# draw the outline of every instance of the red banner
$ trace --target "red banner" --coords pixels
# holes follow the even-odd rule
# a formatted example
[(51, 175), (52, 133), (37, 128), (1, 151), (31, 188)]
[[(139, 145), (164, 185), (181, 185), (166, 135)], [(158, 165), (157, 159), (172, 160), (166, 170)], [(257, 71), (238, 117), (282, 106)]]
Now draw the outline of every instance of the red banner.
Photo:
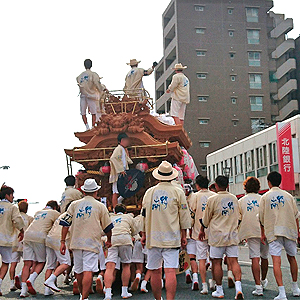
[(282, 175), (282, 179), (281, 188), (284, 190), (289, 190), (287, 191), (295, 190), (294, 168), (293, 161), (292, 142), (291, 127), (291, 123), (279, 122), (276, 124), (277, 140), (278, 155), (279, 171)]

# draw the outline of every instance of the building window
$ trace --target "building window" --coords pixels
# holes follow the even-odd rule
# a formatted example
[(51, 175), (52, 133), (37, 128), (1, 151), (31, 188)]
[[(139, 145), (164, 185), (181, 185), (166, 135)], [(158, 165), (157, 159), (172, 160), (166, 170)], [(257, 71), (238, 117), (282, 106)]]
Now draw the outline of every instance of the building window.
[(256, 133), (266, 128), (265, 122), (263, 118), (252, 118), (251, 121), (251, 125), (252, 133)]
[(234, 59), (235, 57), (235, 53), (229, 53), (231, 59)]
[(209, 119), (199, 119), (199, 124), (202, 125), (207, 125), (209, 123)]
[(207, 102), (208, 98), (208, 96), (198, 96), (198, 101), (201, 102)]
[(270, 156), (270, 165), (273, 165), (278, 163), (277, 154), (277, 143), (275, 142), (269, 144)]
[(250, 98), (251, 111), (263, 111), (263, 99), (262, 97), (252, 96)]
[(233, 14), (233, 9), (232, 8), (228, 8), (228, 14), (231, 15)]
[(243, 166), (243, 155), (239, 155), (235, 157), (235, 175), (236, 173), (235, 179), (236, 183), (239, 183), (244, 181)]
[(262, 77), (261, 79), (262, 75), (260, 74), (249, 74), (250, 89), (261, 89), (262, 87)]
[(261, 66), (261, 53), (259, 52), (248, 52), (249, 67), (250, 66)]
[(238, 121), (237, 120), (233, 120), (233, 125), (234, 127), (238, 126)]
[(197, 73), (197, 78), (200, 79), (206, 79), (207, 78), (207, 74), (203, 73)]
[(258, 10), (259, 12), (258, 8), (246, 8), (246, 12), (247, 22), (253, 22), (257, 23), (258, 21)]
[(199, 34), (205, 34), (205, 28), (196, 28), (196, 33)]
[(234, 31), (233, 30), (229, 30), (229, 36), (232, 37), (234, 36)]
[(247, 177), (255, 176), (254, 155), (254, 151), (252, 150), (245, 153), (246, 176)]
[(236, 75), (231, 75), (231, 81), (234, 82), (236, 81)]
[(199, 5), (195, 5), (195, 11), (204, 11), (204, 6)]
[(233, 97), (231, 97), (231, 103), (233, 104), (237, 104), (237, 98)]
[(259, 44), (260, 42), (260, 31), (258, 30), (247, 30), (248, 45), (249, 44)]
[(197, 50), (196, 53), (197, 56), (206, 56), (206, 51)]
[(200, 147), (203, 148), (209, 148), (210, 146), (210, 142), (200, 142)]

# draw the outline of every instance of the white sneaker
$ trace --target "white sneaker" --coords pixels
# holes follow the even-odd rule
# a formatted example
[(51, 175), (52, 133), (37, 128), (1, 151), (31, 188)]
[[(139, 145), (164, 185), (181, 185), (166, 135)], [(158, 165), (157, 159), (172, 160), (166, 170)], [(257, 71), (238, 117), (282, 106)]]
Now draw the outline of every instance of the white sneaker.
[(207, 283), (202, 283), (202, 291), (201, 289), (200, 294), (205, 295), (209, 294), (208, 293), (208, 288)]
[(287, 300), (287, 297), (285, 296), (281, 296), (280, 294), (273, 299), (275, 300)]
[[(16, 284), (11, 284), (10, 287), (10, 291), (15, 291), (19, 289), (14, 285)], [(0, 292), (1, 294), (1, 290)]]
[(199, 282), (197, 280), (193, 280), (192, 286), (192, 290), (194, 291), (198, 291), (199, 289)]
[(44, 283), (45, 286), (56, 292), (60, 292), (60, 289), (56, 286), (54, 281), (47, 279)]
[(20, 298), (25, 298), (30, 296), (28, 292), (21, 292), (20, 294)]
[(300, 297), (300, 290), (298, 286), (297, 288), (293, 289), (295, 288), (292, 289), (293, 297)]
[(215, 291), (212, 293), (212, 297), (215, 298), (221, 298), (219, 299), (224, 298), (224, 292), (222, 291), (223, 292), (219, 291)]
[(46, 286), (45, 289), (44, 296), (49, 296), (54, 295), (54, 293), (50, 288)]
[(90, 131), (90, 128), (88, 124), (85, 124), (87, 132), (89, 129)]
[(216, 284), (215, 280), (211, 279), (209, 279), (209, 287), (211, 291), (215, 291), (216, 289)]
[(140, 289), (141, 292), (144, 293), (148, 293), (149, 291), (147, 289), (147, 285), (146, 285), (142, 283)]
[(242, 292), (240, 291), (239, 290), (236, 294), (235, 299), (244, 299), (244, 296)]
[(260, 289), (256, 288), (253, 292), (252, 290), (252, 295), (257, 296), (263, 296), (263, 289), (262, 288)]
[(132, 294), (128, 292), (125, 294), (126, 293), (122, 294), (121, 293), (121, 297), (124, 299), (127, 299), (132, 297)]
[(266, 278), (265, 280), (261, 280), (261, 284), (263, 288), (263, 289), (267, 289), (266, 288), (268, 284), (268, 280)]

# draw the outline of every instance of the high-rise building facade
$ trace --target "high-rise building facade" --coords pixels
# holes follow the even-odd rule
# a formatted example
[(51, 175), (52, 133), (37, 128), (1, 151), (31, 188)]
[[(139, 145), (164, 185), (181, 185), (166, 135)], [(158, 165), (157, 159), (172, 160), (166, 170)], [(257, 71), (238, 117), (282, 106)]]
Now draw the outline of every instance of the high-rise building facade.
[(286, 39), (286, 33), (294, 27), (291, 19), (285, 20), (283, 15), (275, 14), (269, 11), (273, 6), (273, 0), (172, 0), (163, 15), (164, 56), (159, 63), (156, 70), (156, 110), (161, 113), (167, 113), (170, 108), (170, 94), (164, 93), (171, 81), (173, 73), (172, 67), (179, 62), (188, 66), (184, 73), (189, 77), (191, 86), (191, 103), (187, 106), (186, 117), (184, 126), (193, 142), (190, 152), (193, 156), (200, 172), (206, 173), (206, 156), (213, 151), (237, 141), (270, 125), (279, 119), (290, 117), (298, 108), (293, 100), (297, 84), (294, 78), (295, 62), (293, 57), (295, 45), (294, 40)]

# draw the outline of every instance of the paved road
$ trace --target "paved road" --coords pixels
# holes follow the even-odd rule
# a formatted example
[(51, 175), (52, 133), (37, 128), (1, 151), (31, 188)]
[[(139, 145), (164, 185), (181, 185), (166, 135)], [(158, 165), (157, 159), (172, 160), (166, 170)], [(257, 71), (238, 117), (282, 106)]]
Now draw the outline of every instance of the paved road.
[[(242, 279), (242, 284), (245, 296), (245, 299), (257, 299), (257, 297), (252, 296), (251, 293), (254, 288), (254, 283), (252, 278), (251, 267), (248, 257), (248, 250), (244, 247), (240, 247), (240, 255), (239, 259), (242, 269), (243, 276)], [(176, 299), (212, 299), (211, 295), (204, 296), (199, 294), (199, 292), (191, 291), (189, 285), (185, 284), (183, 274), (178, 277), (178, 283)], [(72, 288), (63, 284), (62, 282), (62, 278), (59, 278), (58, 285), (62, 288), (62, 292), (47, 298), (58, 300), (65, 299), (72, 299), (76, 300), (80, 297), (72, 295)], [(268, 275), (269, 285), (262, 299), (272, 300), (277, 294), (277, 287), (274, 279), (272, 266), (271, 264)], [(291, 287), (291, 278), (287, 261), (285, 257), (283, 258), (282, 270), (288, 298), (292, 300)], [(18, 299), (19, 292), (9, 292), (9, 282), (8, 277), (6, 277), (3, 284), (2, 289), (3, 295), (2, 299)], [(35, 297), (30, 297), (26, 299), (46, 299), (43, 295), (44, 290), (42, 276), (39, 276), (36, 283), (36, 288), (39, 294)], [(234, 299), (235, 294), (233, 289), (227, 289), (226, 272), (224, 272), (224, 283), (223, 283), (225, 294), (225, 299)], [(137, 292), (132, 299), (141, 299), (145, 300), (149, 299), (153, 299), (152, 293), (144, 294)], [(121, 299), (119, 289), (117, 286), (114, 290), (115, 295), (114, 299)], [(102, 299), (102, 296), (96, 294), (90, 296), (90, 299)], [(298, 263), (300, 263), (300, 252), (297, 256)], [(210, 271), (207, 276), (211, 278)]]

